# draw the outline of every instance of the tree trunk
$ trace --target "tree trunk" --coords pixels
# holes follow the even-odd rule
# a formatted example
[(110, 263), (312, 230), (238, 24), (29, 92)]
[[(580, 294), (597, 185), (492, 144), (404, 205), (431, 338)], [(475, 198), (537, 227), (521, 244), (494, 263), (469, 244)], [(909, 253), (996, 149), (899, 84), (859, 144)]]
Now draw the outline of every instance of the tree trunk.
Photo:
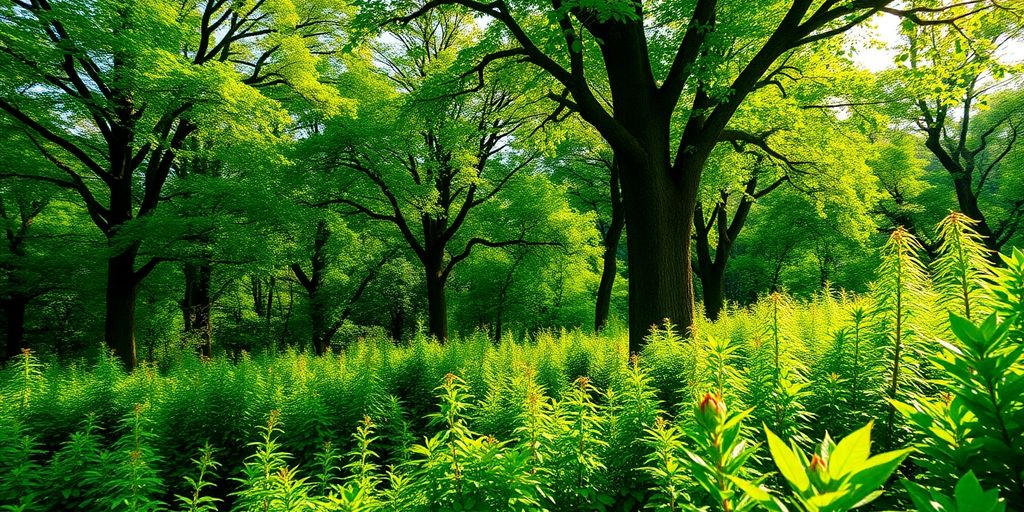
[(322, 356), (326, 351), (327, 340), (325, 339), (326, 325), (323, 302), (317, 293), (311, 299), (310, 319), (311, 321), (311, 340), (315, 356)]
[(327, 315), (325, 299), (323, 292), (327, 262), (326, 246), (330, 236), (330, 231), (325, 220), (320, 220), (316, 226), (312, 254), (310, 259), (311, 271), (308, 275), (298, 263), (291, 265), (292, 271), (305, 291), (310, 305), (311, 343), (315, 356), (321, 356), (326, 352), (330, 339), (336, 330), (328, 328), (326, 315)]
[(391, 325), (390, 334), (393, 340), (398, 341), (402, 341), (405, 320), (404, 309), (400, 304), (398, 307), (392, 310), (391, 317)]
[[(684, 335), (689, 335), (695, 316), (693, 283), (690, 256), (691, 233), (700, 175), (708, 151), (699, 151), (679, 169), (672, 169), (671, 109), (659, 100), (659, 93), (646, 51), (646, 36), (642, 23), (609, 23), (603, 25), (601, 50), (607, 70), (613, 107), (613, 116), (630, 136), (608, 139), (620, 164), (620, 180), (627, 236), (629, 287), (629, 349), (633, 354), (640, 351), (652, 326), (661, 324), (667, 320), (676, 325)], [(586, 120), (591, 114), (585, 107), (580, 113)]]
[(264, 315), (263, 291), (262, 278), (255, 276), (250, 276), (251, 289), (251, 293), (253, 300), (254, 311), (258, 317), (262, 318)]
[(617, 161), (612, 164), (610, 180), (611, 204), (611, 221), (607, 231), (604, 235), (603, 267), (595, 305), (595, 332), (600, 332), (607, 324), (610, 311), (611, 298), (617, 271), (618, 246), (625, 223), (625, 216), (619, 187), (618, 166)]
[(526, 250), (521, 250), (517, 254), (502, 283), (499, 293), (495, 318), (495, 331), (494, 338), (497, 343), (502, 342), (503, 326), (503, 319), (507, 298), (507, 293), (512, 283), (515, 272), (526, 256)]
[(185, 278), (185, 295), (183, 300), (184, 330), (186, 335), (198, 337), (200, 343), (198, 350), (200, 355), (206, 357), (212, 357), (212, 331), (211, 318), (212, 302), (210, 292), (211, 277), (212, 269), (208, 261), (185, 263), (183, 270)]
[(683, 194), (670, 175), (666, 158), (662, 164), (623, 161), (625, 166), (621, 175), (623, 203), (626, 224), (629, 235), (627, 239), (629, 283), (629, 349), (632, 354), (640, 351), (651, 328), (668, 320), (677, 326), (684, 335), (688, 335), (695, 316), (690, 249), (693, 215), (697, 193)]
[(135, 323), (136, 299), (138, 286), (134, 267), (137, 247), (133, 247), (108, 259), (108, 269), (106, 295), (105, 337), (107, 345), (121, 360), (128, 371), (133, 371), (137, 364), (135, 338)]
[(990, 260), (997, 265), (1001, 265), (1001, 260), (998, 255), (1001, 249), (1001, 245), (994, 235), (994, 231), (988, 223), (986, 217), (980, 209), (977, 195), (976, 195), (970, 178), (954, 174), (953, 181), (958, 205), (960, 212), (978, 223), (973, 227), (977, 233), (982, 236), (985, 246), (991, 251)]
[(712, 321), (717, 321), (725, 306), (724, 286), (725, 266), (714, 265), (707, 269), (701, 269), (700, 275), (701, 279), (703, 303), (706, 317)]
[(271, 324), (271, 320), (273, 315), (274, 297), (276, 290), (276, 279), (273, 275), (269, 277), (267, 291), (267, 297), (266, 304), (264, 309), (267, 329), (269, 334), (269, 329)]
[(25, 317), (28, 301), (27, 297), (14, 296), (3, 301), (2, 306), (4, 310), (5, 321), (6, 341), (4, 357), (5, 362), (10, 360), (20, 354), (21, 349), (25, 347)]
[(428, 260), (426, 266), (426, 280), (428, 311), (428, 333), (442, 343), (448, 339), (448, 329), (447, 308), (445, 290), (446, 285), (443, 273), (442, 255), (428, 255)]

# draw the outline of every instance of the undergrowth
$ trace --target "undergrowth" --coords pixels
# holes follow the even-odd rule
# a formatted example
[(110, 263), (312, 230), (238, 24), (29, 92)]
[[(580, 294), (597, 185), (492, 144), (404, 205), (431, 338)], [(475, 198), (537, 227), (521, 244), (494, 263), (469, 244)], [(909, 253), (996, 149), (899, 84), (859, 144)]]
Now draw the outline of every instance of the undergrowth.
[(926, 264), (912, 235), (899, 229), (887, 244), (873, 294), (857, 297), (829, 290), (806, 302), (773, 293), (748, 309), (728, 311), (718, 322), (699, 324), (694, 337), (667, 323), (654, 329), (642, 354), (627, 355), (625, 338), (559, 331), (495, 344), (481, 336), (439, 344), (423, 337), (401, 345), (380, 338), (355, 341), (342, 353), (318, 357), (297, 353), (244, 355), (239, 361), (182, 356), (167, 364), (150, 363), (127, 375), (114, 358), (62, 365), (41, 361), (27, 351), (3, 369), (0, 392), (0, 509), (7, 511), (118, 510), (132, 511), (701, 510), (786, 510), (835, 511), (852, 509), (993, 510), (1024, 508), (1024, 329), (1024, 254), (1017, 250), (994, 269), (966, 219), (945, 220), (939, 258)]

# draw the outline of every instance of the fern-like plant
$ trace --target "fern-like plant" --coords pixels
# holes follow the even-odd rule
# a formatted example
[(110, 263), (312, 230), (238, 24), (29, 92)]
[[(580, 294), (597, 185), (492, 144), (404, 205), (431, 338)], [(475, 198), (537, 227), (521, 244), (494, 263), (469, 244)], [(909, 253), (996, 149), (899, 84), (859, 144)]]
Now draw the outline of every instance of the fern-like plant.
[[(890, 401), (903, 397), (908, 387), (913, 391), (915, 383), (923, 379), (920, 370), (913, 362), (918, 360), (918, 348), (921, 323), (930, 314), (929, 305), (931, 298), (929, 276), (918, 255), (923, 250), (916, 238), (902, 227), (898, 227), (891, 235), (882, 250), (882, 263), (879, 269), (875, 293), (875, 312), (876, 326), (888, 364), (885, 387), (885, 393)], [(886, 408), (886, 419), (883, 434), (884, 445), (891, 448), (899, 443), (898, 426), (896, 422), (896, 409), (890, 406)]]
[(164, 486), (155, 466), (160, 463), (160, 459), (153, 447), (153, 435), (149, 417), (145, 414), (149, 406), (145, 404), (138, 404), (120, 422), (121, 435), (114, 444), (111, 451), (102, 453), (97, 464), (86, 470), (85, 478), (101, 490), (93, 501), (93, 506), (103, 510), (133, 512), (154, 512), (166, 510), (166, 505), (158, 498), (164, 494)]
[(984, 299), (983, 281), (991, 274), (991, 251), (985, 246), (983, 237), (975, 231), (976, 221), (958, 212), (952, 212), (938, 224), (938, 228), (940, 244), (937, 257), (931, 264), (934, 276), (934, 284), (940, 301), (949, 311), (954, 312), (970, 320), (977, 312)]
[(176, 499), (181, 507), (182, 512), (217, 512), (219, 503), (223, 500), (207, 494), (207, 489), (216, 486), (212, 480), (216, 478), (216, 470), (221, 466), (213, 457), (213, 447), (207, 442), (200, 450), (199, 457), (193, 460), (196, 470), (196, 476), (186, 476), (185, 479), (191, 492), (187, 495), (176, 495)]

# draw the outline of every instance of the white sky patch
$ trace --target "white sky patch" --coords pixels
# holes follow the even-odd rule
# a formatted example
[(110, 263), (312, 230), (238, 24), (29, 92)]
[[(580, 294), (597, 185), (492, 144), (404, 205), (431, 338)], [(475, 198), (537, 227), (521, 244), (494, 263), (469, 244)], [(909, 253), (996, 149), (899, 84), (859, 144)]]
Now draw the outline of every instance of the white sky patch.
[[(869, 22), (854, 28), (850, 32), (850, 50), (852, 54), (852, 59), (857, 66), (872, 72), (876, 72), (894, 67), (894, 62), (900, 37), (900, 17), (892, 15), (880, 14), (872, 18)], [(1024, 63), (1024, 40), (1017, 38), (1005, 42), (996, 54), (998, 59), (1005, 63)]]
[(894, 67), (894, 60), (897, 53), (894, 48), (899, 39), (900, 23), (900, 17), (889, 15), (876, 15), (870, 21), (851, 30), (851, 50), (854, 63), (860, 67), (870, 71), (875, 72)]

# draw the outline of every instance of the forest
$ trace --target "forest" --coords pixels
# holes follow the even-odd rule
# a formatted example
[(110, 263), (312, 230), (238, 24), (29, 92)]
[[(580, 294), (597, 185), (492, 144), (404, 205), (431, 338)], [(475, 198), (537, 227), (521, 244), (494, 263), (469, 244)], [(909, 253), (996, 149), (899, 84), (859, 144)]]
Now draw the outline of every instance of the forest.
[(0, 0), (0, 346), (0, 511), (290, 512), (377, 511), (565, 511), (838, 512), (856, 509), (961, 512), (1024, 511), (1024, 139), (1024, 3), (1020, 0)]

